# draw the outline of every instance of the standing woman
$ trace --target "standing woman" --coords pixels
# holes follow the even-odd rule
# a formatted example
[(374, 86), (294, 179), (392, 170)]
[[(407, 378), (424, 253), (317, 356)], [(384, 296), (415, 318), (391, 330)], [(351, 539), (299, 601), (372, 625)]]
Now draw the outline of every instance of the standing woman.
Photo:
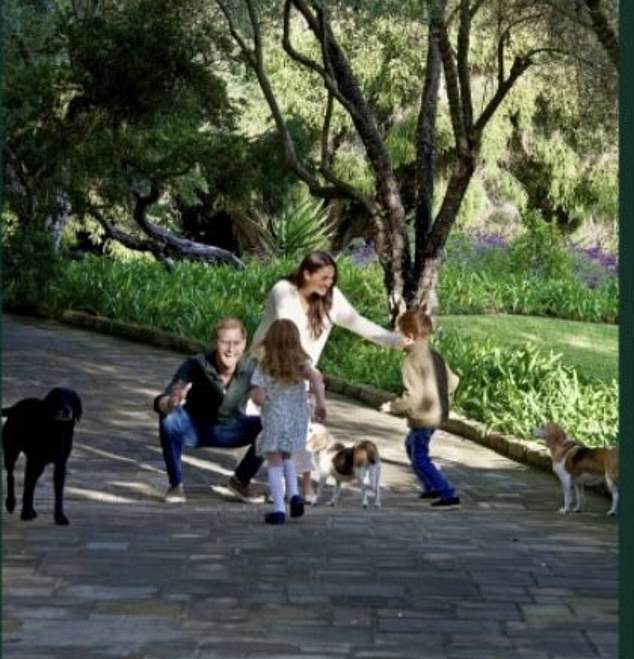
[[(337, 287), (337, 264), (327, 252), (315, 251), (304, 258), (295, 273), (278, 281), (272, 288), (267, 298), (263, 317), (254, 335), (253, 344), (261, 342), (272, 322), (277, 319), (288, 319), (294, 322), (299, 330), (301, 345), (312, 361), (312, 366), (316, 368), (333, 325), (341, 326), (362, 337), (378, 344), (397, 349), (403, 348), (403, 340), (399, 334), (390, 331), (366, 319), (357, 312)], [(309, 502), (314, 498), (311, 478), (312, 454), (305, 449), (294, 454), (297, 471), (302, 474), (302, 489), (305, 500)]]

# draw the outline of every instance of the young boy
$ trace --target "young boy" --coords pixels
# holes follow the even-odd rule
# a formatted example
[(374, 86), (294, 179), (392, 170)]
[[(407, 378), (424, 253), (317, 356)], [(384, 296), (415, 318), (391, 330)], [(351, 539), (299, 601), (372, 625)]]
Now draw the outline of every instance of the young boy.
[(406, 417), (410, 430), (405, 441), (406, 450), (414, 471), (423, 487), (420, 499), (435, 499), (431, 505), (435, 508), (449, 508), (458, 506), (460, 501), (453, 486), (435, 466), (429, 458), (429, 444), (435, 429), (448, 418), (449, 406), (449, 396), (457, 387), (459, 380), (440, 355), (429, 347), (428, 339), (432, 331), (431, 317), (419, 310), (405, 312), (397, 321), (399, 332), (414, 342), (404, 348), (407, 353), (402, 369), (404, 393), (399, 397), (380, 406), (382, 412)]

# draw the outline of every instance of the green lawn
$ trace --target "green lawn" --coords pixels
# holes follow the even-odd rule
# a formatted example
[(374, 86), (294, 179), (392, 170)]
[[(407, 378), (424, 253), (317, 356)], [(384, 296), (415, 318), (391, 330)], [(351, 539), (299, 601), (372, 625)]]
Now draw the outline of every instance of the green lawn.
[(448, 330), (454, 329), (462, 335), (477, 338), (491, 337), (499, 344), (522, 344), (528, 342), (535, 344), (541, 349), (561, 354), (563, 362), (572, 366), (583, 376), (593, 376), (605, 382), (618, 378), (618, 326), (606, 324), (581, 322), (537, 317), (498, 314), (494, 316), (479, 315), (469, 316), (441, 316), (438, 324)]

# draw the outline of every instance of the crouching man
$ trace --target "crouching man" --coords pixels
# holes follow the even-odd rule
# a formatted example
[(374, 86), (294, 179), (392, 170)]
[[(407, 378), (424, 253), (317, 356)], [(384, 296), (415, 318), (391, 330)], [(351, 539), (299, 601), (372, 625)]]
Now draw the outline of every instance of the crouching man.
[(183, 448), (213, 447), (230, 449), (250, 446), (226, 486), (233, 494), (245, 502), (263, 501), (262, 496), (256, 496), (249, 483), (262, 464), (262, 458), (256, 456), (254, 442), (261, 429), (260, 416), (247, 416), (244, 412), (249, 395), (255, 360), (245, 354), (247, 334), (243, 324), (238, 318), (223, 318), (214, 328), (210, 351), (189, 357), (182, 363), (165, 389), (154, 401), (154, 409), (160, 415), (159, 434), (169, 482), (165, 502), (180, 503), (185, 501), (181, 460)]

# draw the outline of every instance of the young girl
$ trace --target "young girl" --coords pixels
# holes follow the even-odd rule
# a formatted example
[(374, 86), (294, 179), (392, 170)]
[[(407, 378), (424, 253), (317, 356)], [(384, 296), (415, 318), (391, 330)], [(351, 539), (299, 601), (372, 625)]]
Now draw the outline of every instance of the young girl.
[(299, 330), (291, 320), (279, 319), (272, 322), (262, 342), (257, 345), (253, 351), (259, 362), (252, 376), (251, 400), (261, 407), (262, 431), (257, 441), (256, 452), (267, 457), (268, 481), (274, 509), (265, 515), (265, 522), (271, 524), (283, 524), (285, 520), (285, 488), (289, 499), (290, 517), (300, 517), (304, 511), (304, 500), (299, 496), (296, 470), (291, 457), (292, 453), (304, 449), (310, 416), (310, 407), (305, 381), (308, 380), (316, 397), (315, 418), (319, 421), (325, 420), (326, 415), (324, 386), (321, 374), (310, 365), (310, 358), (301, 347)]

